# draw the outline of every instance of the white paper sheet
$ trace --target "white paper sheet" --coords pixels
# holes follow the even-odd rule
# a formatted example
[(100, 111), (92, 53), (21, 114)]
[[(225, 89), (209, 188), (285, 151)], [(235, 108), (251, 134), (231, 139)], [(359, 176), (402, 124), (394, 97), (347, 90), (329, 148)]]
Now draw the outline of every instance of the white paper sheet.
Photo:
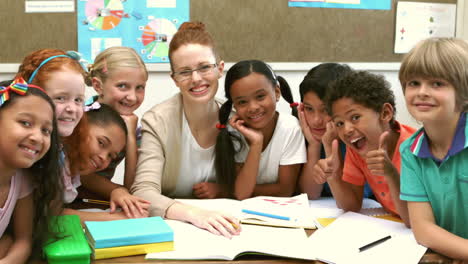
[(395, 42), (394, 53), (407, 53), (416, 44), (421, 40), (431, 37), (455, 37), (456, 13), (456, 4), (425, 3), (419, 2), (399, 2), (397, 4), (395, 35)]

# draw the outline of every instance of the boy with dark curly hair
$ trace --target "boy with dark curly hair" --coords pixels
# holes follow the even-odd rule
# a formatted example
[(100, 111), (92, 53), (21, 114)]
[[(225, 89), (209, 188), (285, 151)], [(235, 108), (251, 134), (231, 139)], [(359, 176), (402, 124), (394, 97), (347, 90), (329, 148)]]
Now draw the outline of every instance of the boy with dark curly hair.
[(389, 84), (382, 76), (363, 71), (353, 71), (331, 85), (326, 98), (327, 108), (339, 137), (347, 146), (347, 152), (343, 167), (339, 161), (338, 141), (334, 140), (329, 148), (332, 153), (327, 153), (326, 158), (318, 162), (316, 166), (317, 176), (329, 184), (338, 207), (348, 211), (359, 211), (362, 206), (364, 184), (368, 182), (376, 198), (388, 212), (400, 216), (407, 226), (409, 225), (407, 202), (400, 200), (400, 158), (399, 147), (401, 143), (415, 132), (414, 128), (401, 124), (394, 119), (395, 113), (395, 98)]

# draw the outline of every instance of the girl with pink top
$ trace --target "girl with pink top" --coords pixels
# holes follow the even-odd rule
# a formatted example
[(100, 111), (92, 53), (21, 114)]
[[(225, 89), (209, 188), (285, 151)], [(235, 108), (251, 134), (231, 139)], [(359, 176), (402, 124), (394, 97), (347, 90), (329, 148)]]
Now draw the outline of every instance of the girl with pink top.
[(2, 132), (0, 139), (0, 263), (25, 263), (31, 253), (41, 249), (47, 236), (49, 217), (52, 213), (49, 205), (57, 196), (61, 195), (59, 166), (58, 165), (58, 133), (56, 123), (54, 103), (40, 87), (33, 85), (29, 85), (22, 79), (17, 79), (13, 82), (7, 81), (0, 83), (0, 125)]

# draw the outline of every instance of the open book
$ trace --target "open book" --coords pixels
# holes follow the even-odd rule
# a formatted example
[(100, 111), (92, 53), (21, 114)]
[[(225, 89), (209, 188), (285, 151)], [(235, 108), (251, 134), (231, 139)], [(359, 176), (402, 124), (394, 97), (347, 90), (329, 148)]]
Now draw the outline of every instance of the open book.
[(166, 259), (189, 260), (200, 259), (209, 260), (232, 260), (241, 255), (248, 254), (257, 254), (277, 256), (292, 258), (313, 260), (314, 258), (310, 253), (310, 249), (307, 245), (307, 236), (304, 230), (299, 228), (282, 228), (251, 225), (242, 225), (242, 230), (241, 234), (230, 239), (216, 235), (187, 223), (173, 220), (166, 220), (174, 231), (174, 235), (175, 251), (166, 252), (150, 253), (146, 255), (146, 259)]
[(315, 229), (314, 217), (309, 207), (309, 202), (306, 194), (302, 194), (294, 197), (280, 197), (260, 196), (247, 199), (241, 201), (230, 199), (213, 199), (209, 200), (203, 199), (178, 199), (178, 201), (206, 209), (219, 211), (228, 213), (240, 219), (241, 223), (248, 224), (282, 227), (291, 227), (298, 228)]

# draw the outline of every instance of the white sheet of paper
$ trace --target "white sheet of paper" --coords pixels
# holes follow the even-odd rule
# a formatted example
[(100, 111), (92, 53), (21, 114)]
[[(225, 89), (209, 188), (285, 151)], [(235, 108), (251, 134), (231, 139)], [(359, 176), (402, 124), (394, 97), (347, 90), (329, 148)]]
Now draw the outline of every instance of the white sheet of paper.
[(395, 39), (394, 53), (407, 53), (416, 44), (421, 40), (431, 37), (455, 37), (456, 13), (456, 4), (427, 3), (419, 2), (403, 2), (399, 1), (397, 4), (396, 16)]
[[(401, 223), (371, 217), (351, 212), (348, 212), (338, 217), (335, 221), (326, 227), (315, 232), (309, 237), (309, 247), (314, 248), (318, 259), (328, 263), (418, 263), (421, 258), (427, 249), (417, 243), (411, 230), (407, 228)], [(363, 252), (359, 252), (359, 248), (369, 243), (384, 237), (391, 234), (392, 238), (384, 242)], [(340, 255), (335, 253), (340, 251)]]

